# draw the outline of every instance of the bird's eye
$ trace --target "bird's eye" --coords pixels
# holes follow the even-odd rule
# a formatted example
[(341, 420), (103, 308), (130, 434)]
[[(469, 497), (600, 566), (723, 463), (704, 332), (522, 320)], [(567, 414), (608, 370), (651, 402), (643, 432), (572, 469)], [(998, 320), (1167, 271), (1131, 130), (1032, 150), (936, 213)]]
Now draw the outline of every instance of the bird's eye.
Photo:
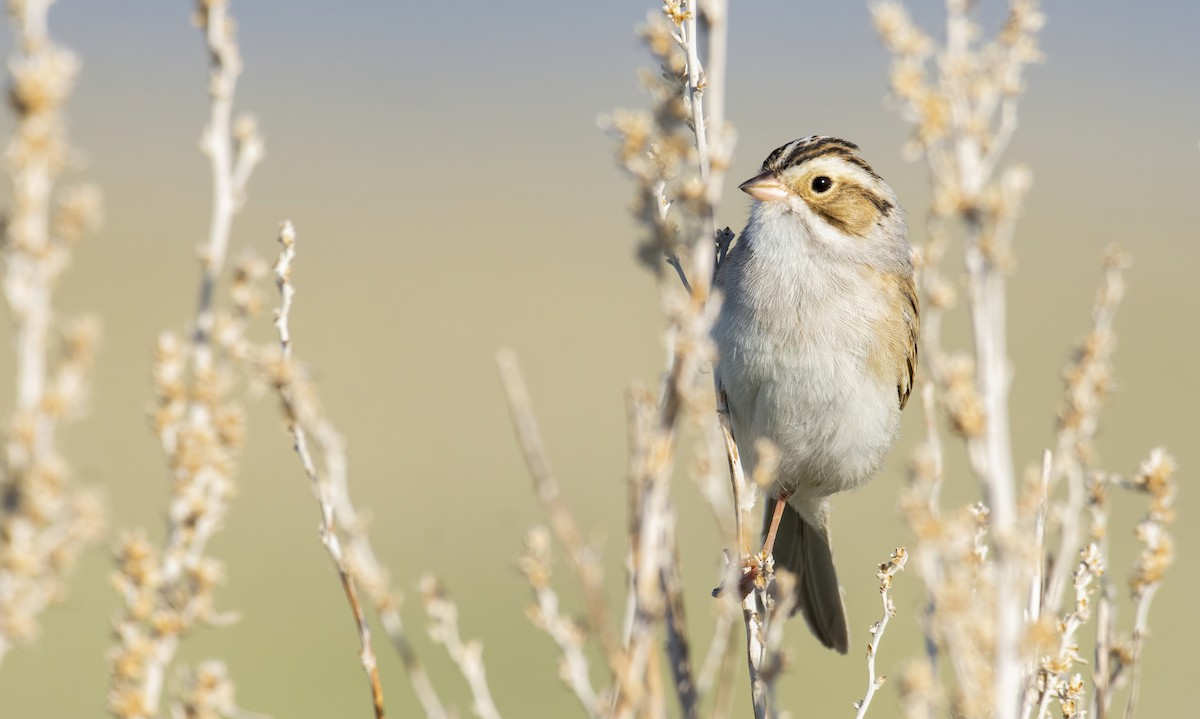
[(826, 176), (818, 176), (812, 180), (811, 186), (812, 190), (818, 193), (823, 193), (830, 189), (832, 185), (832, 180)]

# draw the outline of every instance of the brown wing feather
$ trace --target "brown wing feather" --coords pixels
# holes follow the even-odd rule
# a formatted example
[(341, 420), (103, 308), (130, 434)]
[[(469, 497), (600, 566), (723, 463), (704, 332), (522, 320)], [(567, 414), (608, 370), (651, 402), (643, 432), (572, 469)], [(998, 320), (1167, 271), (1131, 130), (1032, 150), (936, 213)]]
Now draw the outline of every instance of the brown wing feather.
[(867, 357), (869, 368), (885, 381), (896, 382), (898, 401), (901, 410), (905, 407), (913, 389), (918, 358), (917, 342), (919, 334), (919, 305), (912, 277), (870, 270), (864, 273), (866, 279), (875, 283), (881, 292), (890, 298), (889, 306), (896, 310), (878, 319), (873, 328), (877, 338)]
[(899, 403), (901, 410), (905, 408), (915, 383), (915, 375), (918, 364), (918, 344), (920, 329), (920, 321), (919, 302), (912, 276), (903, 278), (899, 284), (899, 288), (903, 297), (904, 319), (907, 329), (907, 350), (905, 360), (906, 372), (901, 374), (898, 385)]

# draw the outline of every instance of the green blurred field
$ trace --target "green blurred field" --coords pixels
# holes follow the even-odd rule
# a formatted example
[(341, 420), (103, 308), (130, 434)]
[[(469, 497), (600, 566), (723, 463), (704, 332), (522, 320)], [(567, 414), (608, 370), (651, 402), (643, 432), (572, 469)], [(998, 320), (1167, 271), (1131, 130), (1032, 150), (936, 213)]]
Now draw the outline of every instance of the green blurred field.
[[(623, 391), (634, 379), (653, 383), (661, 365), (660, 319), (652, 284), (631, 258), (637, 230), (625, 211), (630, 195), (594, 119), (614, 106), (640, 106), (633, 71), (643, 60), (630, 29), (656, 3), (452, 5), (362, 1), (337, 6), (308, 0), (281, 7), (236, 2), (246, 67), (238, 105), (259, 115), (268, 157), (250, 183), (248, 206), (235, 225), (235, 246), (272, 255), (277, 221), (291, 217), (300, 233), (293, 324), (296, 352), (313, 365), (331, 416), (349, 439), (353, 488), (359, 504), (372, 508), (375, 545), (406, 591), (429, 569), (441, 575), (460, 606), (463, 633), (483, 640), (495, 699), (506, 716), (573, 716), (574, 703), (555, 678), (555, 651), (524, 619), (527, 590), (513, 566), (526, 529), (541, 520), (511, 434), (492, 361), (497, 346), (513, 346), (522, 358), (556, 468), (581, 521), (604, 538), (613, 596), (619, 597), (625, 509)], [(1166, 444), (1181, 466), (1177, 566), (1154, 604), (1141, 716), (1179, 716), (1190, 689), (1179, 680), (1200, 621), (1189, 606), (1188, 562), (1200, 549), (1189, 478), (1198, 466), (1195, 358), (1200, 353), (1196, 203), (1200, 99), (1194, 91), (1200, 7), (1179, 1), (1139, 7), (1099, 1), (1086, 7), (1051, 5), (1043, 46), (1049, 62), (1032, 70), (1020, 128), (1008, 157), (1031, 165), (1036, 183), (1016, 238), (1020, 267), (1011, 282), (1014, 441), (1022, 461), (1032, 463), (1051, 440), (1062, 362), (1086, 326), (1102, 248), (1118, 241), (1135, 255), (1127, 299), (1119, 315), (1118, 389), (1098, 441), (1104, 467), (1129, 473), (1153, 445)], [(206, 115), (204, 51), (184, 3), (128, 2), (120, 6), (64, 0), (52, 12), (52, 29), (84, 62), (70, 121), (81, 173), (106, 192), (107, 227), (81, 248), (60, 292), (60, 309), (101, 314), (106, 327), (89, 417), (66, 433), (67, 452), (79, 480), (104, 489), (112, 507), (112, 527), (144, 526), (161, 536), (166, 476), (145, 419), (151, 345), (160, 330), (181, 328), (194, 304), (195, 248), (208, 229), (208, 167), (196, 144)], [(242, 623), (188, 637), (182, 657), (226, 659), (245, 708), (279, 717), (367, 716), (370, 708), (341, 591), (317, 538), (315, 506), (270, 397), (250, 401), (250, 439), (229, 524), (210, 547), (229, 567), (219, 606), (242, 613)], [(905, 202), (917, 240), (927, 193), (922, 167), (900, 159), (906, 129), (883, 101), (887, 60), (873, 36), (864, 6), (772, 2), (734, 7), (728, 112), (741, 137), (721, 216), (736, 229), (747, 204), (734, 188), (777, 144), (815, 131), (857, 141)], [(45, 614), (41, 641), (11, 653), (0, 668), (0, 717), (103, 717), (109, 616), (117, 609), (107, 545), (88, 553), (66, 604)], [(856, 646), (878, 614), (874, 565), (908, 537), (893, 506), (920, 417), (909, 410), (904, 444), (872, 486), (837, 503), (835, 540)], [(782, 684), (782, 703), (798, 716), (847, 716), (866, 683), (861, 651), (844, 658), (820, 651), (799, 623), (789, 629), (797, 669)], [(708, 605), (720, 555), (707, 511), (689, 481), (676, 483), (690, 619), (701, 648), (711, 632)], [(879, 658), (884, 674), (917, 649), (918, 583), (902, 576), (895, 591), (899, 611)], [(467, 714), (466, 686), (426, 636), (415, 590), (404, 615), (441, 694)], [(394, 654), (380, 642), (385, 693), (392, 716), (416, 716), (415, 703)], [(1114, 517), (1114, 569), (1131, 562), (1132, 508)], [(885, 687), (871, 716), (895, 716), (895, 693)], [(948, 498), (964, 501), (976, 495), (962, 472)], [(10, 356), (0, 354), (0, 378), (12, 376)], [(0, 382), (0, 406), (8, 406), (12, 388)]]

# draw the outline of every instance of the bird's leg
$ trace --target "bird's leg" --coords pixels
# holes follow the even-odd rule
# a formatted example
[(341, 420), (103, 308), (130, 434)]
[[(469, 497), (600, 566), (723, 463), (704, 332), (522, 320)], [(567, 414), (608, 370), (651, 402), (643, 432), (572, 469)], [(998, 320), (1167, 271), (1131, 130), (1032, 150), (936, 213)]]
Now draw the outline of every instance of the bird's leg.
[(773, 563), (772, 557), (773, 547), (786, 504), (787, 494), (782, 492), (777, 499), (762, 549), (757, 558), (748, 558), (749, 566), (739, 581), (740, 598), (744, 599), (753, 589), (759, 576), (766, 576), (768, 563)]
[(786, 505), (787, 494), (782, 492), (776, 504), (769, 527), (767, 536), (764, 542), (761, 555), (764, 561), (772, 554), (774, 544), (778, 528), (782, 518), (784, 509)]

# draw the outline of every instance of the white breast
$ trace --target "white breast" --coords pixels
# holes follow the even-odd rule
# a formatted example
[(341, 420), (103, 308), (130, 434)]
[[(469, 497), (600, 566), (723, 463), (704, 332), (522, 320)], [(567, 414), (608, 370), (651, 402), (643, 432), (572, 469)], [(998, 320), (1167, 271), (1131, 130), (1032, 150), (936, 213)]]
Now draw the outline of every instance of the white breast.
[(874, 320), (889, 310), (878, 288), (866, 282), (854, 265), (834, 261), (791, 238), (764, 238), (761, 226), (751, 249), (731, 258), (721, 277), (725, 298), (713, 335), (719, 350), (718, 373), (726, 392), (739, 445), (750, 470), (755, 462), (754, 444), (760, 437), (771, 440), (781, 453), (777, 485), (798, 497), (820, 497), (849, 489), (868, 480), (878, 469), (896, 437), (900, 420), (896, 384), (867, 369), (867, 356), (874, 343)]

